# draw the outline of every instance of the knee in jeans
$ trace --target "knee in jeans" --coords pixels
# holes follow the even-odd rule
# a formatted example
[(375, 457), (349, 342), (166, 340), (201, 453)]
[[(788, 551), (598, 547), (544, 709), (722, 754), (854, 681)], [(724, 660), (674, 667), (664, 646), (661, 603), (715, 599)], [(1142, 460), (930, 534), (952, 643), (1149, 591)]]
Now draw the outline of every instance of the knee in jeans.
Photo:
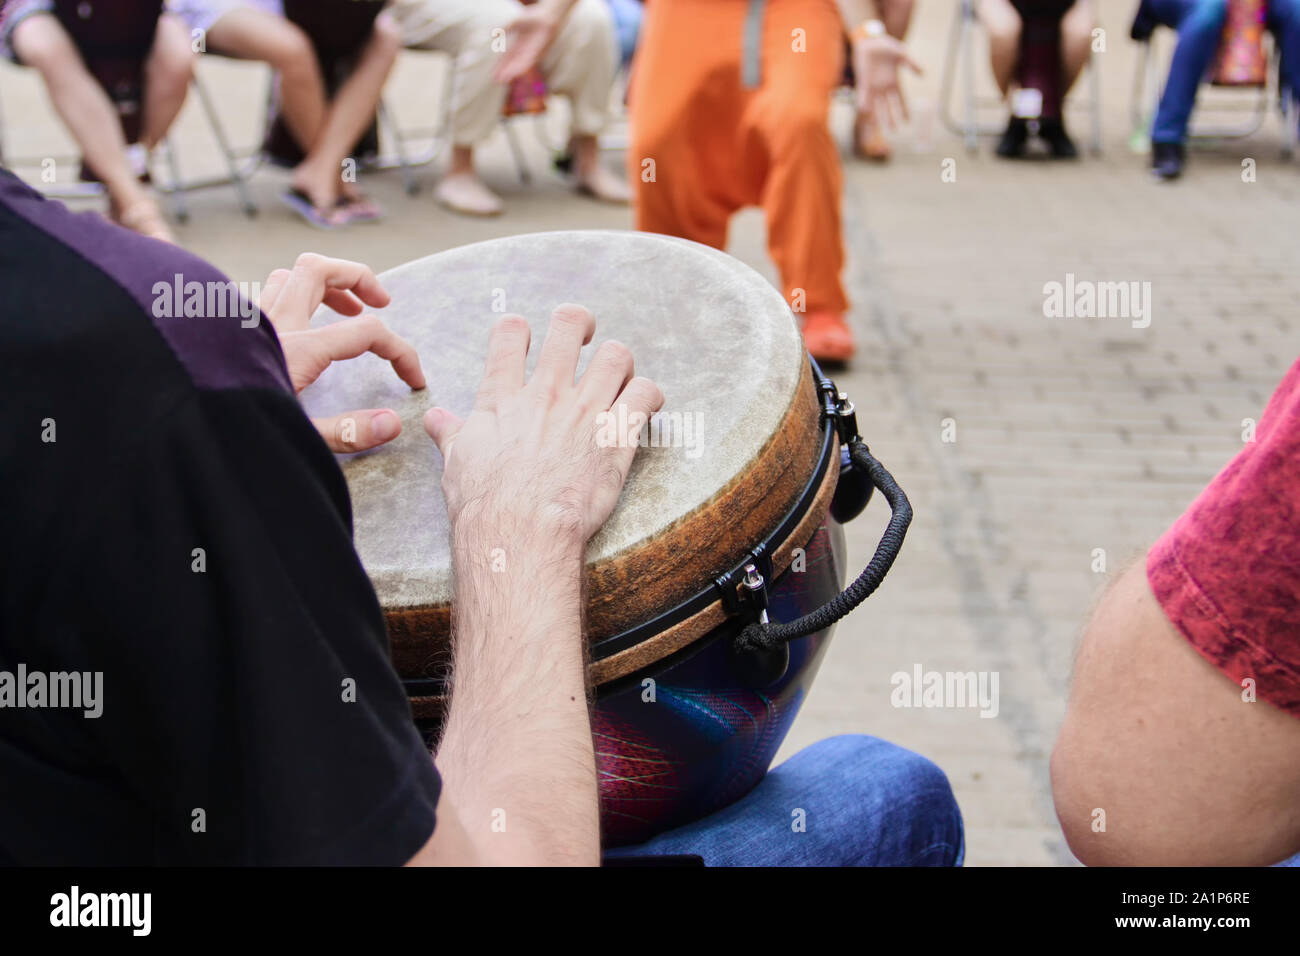
[(1221, 27), (1226, 21), (1228, 12), (1229, 0), (1199, 0), (1198, 15), (1203, 18), (1204, 22), (1216, 24)]
[[(828, 748), (841, 766), (848, 767), (860, 764), (865, 775), (897, 781), (899, 789), (911, 793), (925, 792), (934, 794), (938, 799), (950, 802), (954, 810), (956, 806), (947, 776), (933, 761), (915, 752), (881, 739), (862, 735), (841, 735), (824, 740), (819, 746)], [(877, 769), (886, 764), (890, 772), (882, 775)]]

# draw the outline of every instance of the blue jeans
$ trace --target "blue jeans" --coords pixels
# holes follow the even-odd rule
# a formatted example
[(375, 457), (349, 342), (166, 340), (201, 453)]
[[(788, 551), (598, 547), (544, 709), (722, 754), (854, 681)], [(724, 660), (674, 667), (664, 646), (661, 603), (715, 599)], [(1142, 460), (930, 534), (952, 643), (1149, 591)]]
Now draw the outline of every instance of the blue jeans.
[(612, 14), (619, 46), (620, 65), (625, 65), (630, 61), (635, 50), (642, 21), (644, 8), (638, 0), (607, 0)]
[(606, 851), (606, 857), (697, 856), (708, 866), (783, 866), (816, 865), (845, 866), (960, 866), (965, 852), (961, 815), (944, 772), (926, 758), (874, 737), (845, 735), (826, 739), (805, 749), (770, 771), (754, 790), (733, 805), (699, 821), (662, 834), (641, 845)]
[[(1145, 11), (1156, 21), (1177, 31), (1178, 39), (1165, 88), (1152, 128), (1151, 138), (1154, 143), (1182, 143), (1186, 138), (1189, 121), (1198, 89), (1217, 52), (1227, 15), (1228, 0), (1144, 0)], [(1294, 91), (1300, 90), (1300, 0), (1270, 0), (1267, 24), (1277, 40), (1282, 53), (1283, 82)]]

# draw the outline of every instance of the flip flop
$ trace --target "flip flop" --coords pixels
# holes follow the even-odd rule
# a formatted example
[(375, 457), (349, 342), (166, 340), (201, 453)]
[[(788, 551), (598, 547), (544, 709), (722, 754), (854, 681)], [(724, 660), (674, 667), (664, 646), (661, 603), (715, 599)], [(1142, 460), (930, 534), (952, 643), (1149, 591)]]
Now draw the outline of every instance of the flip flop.
[(362, 195), (351, 199), (341, 198), (336, 205), (335, 210), (342, 214), (346, 223), (372, 223), (382, 221), (385, 217), (384, 210), (373, 200), (369, 196)]
[(291, 188), (280, 195), (281, 202), (294, 212), (308, 224), (316, 228), (328, 231), (338, 229), (349, 221), (343, 216), (337, 208), (327, 213), (317, 208), (305, 192), (295, 188)]

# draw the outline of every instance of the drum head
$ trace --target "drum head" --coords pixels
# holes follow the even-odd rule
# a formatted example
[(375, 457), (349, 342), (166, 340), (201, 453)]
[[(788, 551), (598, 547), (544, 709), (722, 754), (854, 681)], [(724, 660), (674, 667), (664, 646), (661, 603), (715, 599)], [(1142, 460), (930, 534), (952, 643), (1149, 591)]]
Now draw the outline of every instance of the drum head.
[[(330, 415), (354, 409), (392, 407), (402, 417), (403, 433), (392, 443), (342, 462), (353, 502), (356, 546), (389, 617), (400, 671), (424, 667), (418, 654), (402, 664), (397, 643), (437, 638), (415, 632), (445, 630), (451, 585), (448, 520), (441, 488), (441, 457), (421, 426), (424, 411), (438, 404), (463, 417), (471, 410), (484, 363), (490, 327), (504, 313), (522, 314), (533, 328), (530, 374), (554, 306), (580, 302), (596, 316), (596, 340), (582, 352), (581, 372), (599, 342), (615, 338), (631, 348), (638, 373), (657, 381), (667, 399), (634, 463), (616, 510), (588, 546), (589, 621), (595, 637), (700, 589), (776, 526), (768, 514), (786, 511), (813, 470), (818, 408), (799, 331), (781, 294), (749, 267), (714, 249), (679, 239), (633, 232), (589, 231), (523, 235), (464, 246), (401, 266), (380, 276), (393, 301), (380, 315), (391, 328), (417, 347), (428, 381), (427, 390), (412, 392), (386, 362), (373, 355), (334, 365), (301, 396), (310, 415)], [(340, 320), (323, 309), (314, 325)], [(502, 542), (501, 560), (509, 567), (509, 542)]]

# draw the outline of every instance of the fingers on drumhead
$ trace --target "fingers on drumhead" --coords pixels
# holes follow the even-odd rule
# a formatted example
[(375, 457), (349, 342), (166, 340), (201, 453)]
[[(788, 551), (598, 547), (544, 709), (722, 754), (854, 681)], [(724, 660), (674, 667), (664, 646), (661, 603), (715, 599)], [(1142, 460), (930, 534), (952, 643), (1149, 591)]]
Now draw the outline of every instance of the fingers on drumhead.
[(584, 401), (603, 411), (609, 408), (634, 375), (634, 358), (630, 349), (624, 344), (616, 340), (608, 340), (598, 346), (582, 378), (580, 386), (584, 394)]
[(394, 411), (387, 409), (354, 411), (331, 417), (315, 419), (314, 423), (331, 450), (337, 453), (349, 453), (367, 450), (390, 441), (401, 433), (401, 420)]
[(485, 368), (478, 395), (478, 404), (485, 409), (495, 408), (497, 398), (502, 392), (515, 391), (523, 387), (526, 361), (531, 339), (531, 331), (526, 319), (516, 314), (502, 316), (494, 325), (491, 331)]
[(445, 459), (450, 451), (450, 445), (463, 423), (459, 418), (447, 410), (440, 407), (433, 407), (424, 414), (423, 423), (426, 431), (433, 440)]
[(618, 398), (617, 404), (626, 404), (631, 412), (641, 412), (648, 417), (663, 407), (665, 397), (661, 388), (652, 380), (643, 376), (636, 376), (629, 381)]
[(562, 304), (553, 310), (549, 327), (539, 355), (532, 381), (543, 389), (552, 389), (573, 384), (579, 355), (582, 348), (591, 341), (595, 330), (595, 320), (590, 311), (577, 304)]
[(582, 342), (585, 345), (591, 342), (595, 329), (595, 319), (592, 313), (582, 305), (574, 303), (562, 303), (553, 310), (551, 320), (553, 326), (557, 323), (572, 323), (583, 331)]

